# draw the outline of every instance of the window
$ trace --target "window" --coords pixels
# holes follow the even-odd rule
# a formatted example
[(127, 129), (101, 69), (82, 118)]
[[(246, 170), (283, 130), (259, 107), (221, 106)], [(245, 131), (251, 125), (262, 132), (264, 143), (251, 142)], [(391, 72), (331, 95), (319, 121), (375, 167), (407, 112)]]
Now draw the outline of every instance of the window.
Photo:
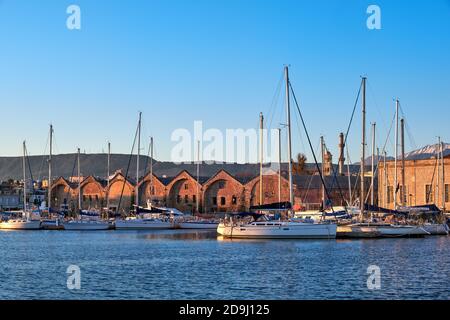
[(225, 181), (219, 181), (218, 188), (220, 189), (224, 189), (225, 187)]
[(188, 203), (189, 201), (188, 195), (185, 195), (184, 199), (185, 197), (185, 203)]
[(213, 205), (217, 205), (217, 197), (212, 197), (212, 199)]
[(233, 195), (232, 198), (232, 204), (235, 205), (237, 204), (237, 197)]
[(392, 203), (393, 201), (393, 186), (388, 186), (387, 189), (387, 203)]
[(425, 186), (425, 202), (428, 203), (432, 203), (433, 201), (433, 196), (432, 185), (428, 184), (426, 185)]
[(450, 186), (449, 184), (445, 184), (445, 202), (450, 202)]
[(177, 201), (175, 202), (180, 203), (181, 201), (181, 196), (179, 195), (177, 195)]
[(407, 188), (406, 186), (400, 186), (399, 189), (400, 192), (400, 196), (401, 202), (406, 204), (408, 203), (408, 199)]
[(155, 193), (155, 188), (153, 185), (151, 188), (150, 194), (151, 192), (151, 195), (154, 195)]
[(222, 206), (226, 204), (226, 198), (225, 197), (221, 197), (221, 204)]
[(184, 189), (187, 190), (188, 190), (188, 183), (185, 183), (184, 185)]
[(193, 195), (193, 203), (196, 203), (197, 199), (196, 201), (196, 195)]

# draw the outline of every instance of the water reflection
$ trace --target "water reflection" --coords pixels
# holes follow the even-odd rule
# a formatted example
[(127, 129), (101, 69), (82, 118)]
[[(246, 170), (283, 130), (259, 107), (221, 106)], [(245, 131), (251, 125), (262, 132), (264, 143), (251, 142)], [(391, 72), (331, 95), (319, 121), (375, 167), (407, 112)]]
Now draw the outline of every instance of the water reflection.
[(198, 240), (215, 239), (216, 235), (216, 230), (207, 231), (203, 230), (193, 230), (187, 231), (173, 230), (168, 231), (158, 232), (139, 232), (137, 236), (138, 239), (155, 240), (155, 239), (174, 240)]

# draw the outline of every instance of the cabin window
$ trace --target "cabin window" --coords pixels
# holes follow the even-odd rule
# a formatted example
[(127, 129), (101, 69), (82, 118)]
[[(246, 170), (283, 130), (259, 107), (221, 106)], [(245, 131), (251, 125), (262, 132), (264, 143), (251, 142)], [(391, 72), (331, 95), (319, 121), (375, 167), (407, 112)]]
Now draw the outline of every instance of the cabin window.
[(237, 204), (237, 197), (236, 196), (232, 196), (232, 204), (235, 205)]
[(433, 196), (432, 185), (428, 184), (425, 187), (425, 199), (426, 203), (432, 203), (433, 201)]
[(213, 205), (217, 205), (217, 197), (212, 197), (212, 199)]
[(184, 199), (185, 197), (185, 203), (188, 203), (189, 202), (189, 198), (188, 195), (185, 195)]
[(192, 196), (193, 200), (193, 203), (196, 203), (197, 202), (196, 197), (196, 195), (194, 195)]
[(221, 197), (221, 201), (220, 202), (222, 206), (226, 204), (226, 198), (225, 197)]
[(450, 200), (450, 186), (449, 184), (445, 184), (445, 202), (449, 202)]

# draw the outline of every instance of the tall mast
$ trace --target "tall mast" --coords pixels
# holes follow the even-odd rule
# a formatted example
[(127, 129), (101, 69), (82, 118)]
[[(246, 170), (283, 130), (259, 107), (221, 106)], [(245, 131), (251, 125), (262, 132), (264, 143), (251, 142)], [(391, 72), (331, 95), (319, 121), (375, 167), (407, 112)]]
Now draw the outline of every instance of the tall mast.
[[(321, 149), (321, 158), (322, 156), (321, 165), (321, 174), (323, 178), (324, 176), (324, 170), (325, 152), (325, 148), (324, 137), (322, 136), (320, 137)], [(322, 209), (325, 210), (325, 189), (323, 183), (321, 187), (322, 197)]]
[(286, 103), (287, 128), (288, 132), (287, 137), (288, 135), (288, 144), (287, 148), (288, 158), (288, 165), (289, 185), (289, 200), (292, 206), (294, 205), (293, 183), (292, 172), (292, 161), (291, 138), (291, 127), (290, 106), (290, 102), (289, 75), (288, 66), (285, 66), (285, 71), (286, 99), (285, 103)]
[(440, 181), (440, 156), (441, 156), (439, 148), (440, 142), (440, 136), (438, 136), (438, 142), (436, 151), (437, 155), (437, 176), (435, 190), (435, 203), (438, 207), (439, 206), (440, 186), (439, 187)]
[(199, 184), (200, 166), (200, 140), (198, 140), (197, 143), (197, 170), (196, 175), (197, 173), (196, 193), (196, 212), (199, 213)]
[(150, 137), (150, 203), (152, 206), (153, 194), (153, 189), (154, 191), (153, 182), (153, 137)]
[(440, 145), (441, 161), (441, 165), (442, 171), (441, 169), (442, 175), (442, 192), (441, 190), (442, 196), (442, 209), (445, 213), (445, 205), (446, 201), (445, 196), (446, 192), (445, 191), (445, 171), (443, 150), (443, 142), (441, 141)]
[(109, 203), (110, 205), (109, 198), (110, 178), (110, 166), (111, 148), (111, 144), (108, 140), (108, 147), (107, 164), (107, 193), (106, 191), (107, 202), (106, 207), (107, 205), (107, 212), (109, 212)]
[(80, 148), (78, 148), (77, 153), (77, 165), (78, 183), (78, 205), (80, 211), (82, 209), (81, 200), (81, 181), (80, 164)]
[(375, 149), (376, 129), (376, 123), (373, 123), (372, 126), (372, 147), (371, 166), (371, 204), (373, 207), (374, 203), (374, 184), (375, 164)]
[(406, 206), (407, 196), (406, 192), (405, 177), (405, 149), (404, 128), (404, 120), (402, 117), (401, 122), (401, 148), (402, 166), (401, 177), (402, 181), (401, 194), (400, 192), (401, 198), (401, 202), (402, 206)]
[(281, 171), (282, 173), (281, 166), (281, 128), (278, 128), (278, 163), (279, 167), (278, 178), (278, 198), (280, 204), (281, 202)]
[(50, 216), (51, 201), (51, 197), (52, 177), (52, 148), (53, 132), (53, 128), (52, 124), (50, 124), (50, 128), (49, 145), (49, 152), (48, 169), (49, 173), (48, 178), (48, 204), (47, 206), (49, 211), (48, 212)]
[(360, 166), (361, 176), (360, 180), (361, 185), (360, 190), (360, 219), (362, 220), (364, 213), (365, 205), (364, 207), (365, 197), (365, 182), (364, 178), (365, 174), (365, 156), (366, 134), (366, 77), (363, 77), (362, 80), (362, 132), (361, 155), (361, 162)]
[(23, 169), (23, 204), (24, 212), (26, 212), (27, 208), (27, 203), (26, 190), (27, 192), (26, 183), (26, 143), (27, 142), (23, 141), (23, 159), (22, 163)]
[(400, 100), (396, 99), (396, 118), (395, 123), (396, 121), (395, 130), (395, 145), (394, 174), (394, 210), (396, 209), (397, 205), (397, 196), (398, 176), (397, 168), (398, 148), (398, 130), (399, 122), (398, 124), (399, 118), (399, 101)]
[(387, 201), (387, 196), (388, 192), (387, 189), (388, 185), (387, 176), (387, 166), (386, 168), (387, 162), (386, 164), (387, 153), (385, 149), (384, 152), (383, 162), (384, 172), (384, 207), (387, 207), (388, 202)]
[(135, 201), (136, 209), (137, 210), (138, 210), (139, 204), (139, 167), (140, 153), (140, 149), (141, 129), (141, 120), (142, 112), (139, 112), (138, 131), (138, 136), (137, 155), (136, 175)]
[(259, 198), (259, 203), (261, 206), (264, 202), (263, 195), (263, 155), (264, 149), (263, 151), (264, 146), (263, 137), (264, 119), (262, 111), (260, 114), (260, 149), (259, 147), (260, 155), (260, 174), (259, 193), (260, 197)]

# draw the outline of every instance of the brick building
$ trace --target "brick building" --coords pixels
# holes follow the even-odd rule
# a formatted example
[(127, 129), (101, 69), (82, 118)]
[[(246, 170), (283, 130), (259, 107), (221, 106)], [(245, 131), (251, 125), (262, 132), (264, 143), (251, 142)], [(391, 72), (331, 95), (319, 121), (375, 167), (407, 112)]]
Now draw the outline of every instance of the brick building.
[(384, 164), (380, 161), (378, 177), (379, 202), (381, 206), (394, 209), (394, 193), (397, 189), (397, 205), (404, 205), (413, 206), (427, 204), (435, 204), (440, 208), (446, 208), (450, 207), (450, 156), (446, 156), (443, 161), (445, 166), (439, 165), (436, 158), (423, 159), (417, 160), (405, 160), (405, 187), (402, 183), (402, 162), (398, 160), (397, 165), (398, 187), (394, 187), (395, 165), (394, 161), (387, 161), (385, 169)]

